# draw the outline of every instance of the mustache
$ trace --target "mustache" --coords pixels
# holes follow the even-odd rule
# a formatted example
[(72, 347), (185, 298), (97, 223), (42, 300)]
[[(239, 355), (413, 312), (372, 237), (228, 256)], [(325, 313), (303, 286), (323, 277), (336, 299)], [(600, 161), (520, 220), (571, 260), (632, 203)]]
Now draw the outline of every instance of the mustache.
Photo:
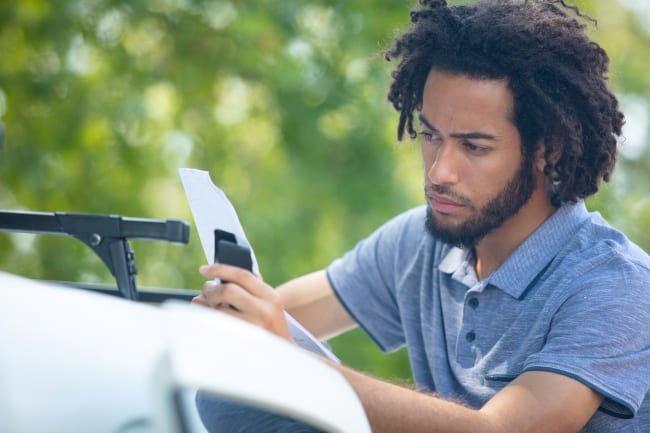
[(450, 188), (446, 186), (434, 184), (424, 185), (424, 191), (426, 195), (430, 193), (434, 193), (439, 195), (443, 195), (448, 197), (454, 201), (464, 206), (473, 207), (471, 200), (464, 196), (455, 192)]

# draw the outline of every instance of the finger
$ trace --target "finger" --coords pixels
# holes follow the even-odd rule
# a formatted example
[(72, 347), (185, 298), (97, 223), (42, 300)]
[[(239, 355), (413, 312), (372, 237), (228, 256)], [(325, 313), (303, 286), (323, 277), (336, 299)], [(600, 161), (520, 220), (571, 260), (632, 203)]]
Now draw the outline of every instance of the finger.
[(274, 290), (251, 272), (245, 269), (234, 266), (222, 264), (215, 264), (207, 266), (202, 266), (200, 269), (201, 274), (206, 277), (215, 278), (234, 283), (244, 288), (254, 296), (264, 299), (268, 299), (274, 297)]
[(227, 284), (220, 284), (214, 281), (209, 281), (204, 284), (202, 293), (207, 301), (209, 306), (215, 309), (257, 325), (286, 339), (291, 340), (287, 326), (282, 301), (278, 294), (268, 285), (251, 273), (243, 269), (223, 264), (216, 264), (199, 268), (201, 272), (205, 277), (227, 280)]
[(221, 284), (213, 280), (204, 282), (202, 288), (202, 292), (199, 296), (206, 306), (213, 308), (219, 308), (221, 303), (221, 293), (220, 288)]
[(288, 334), (285, 330), (286, 326), (286, 322), (283, 311), (283, 307), (279, 297), (273, 292), (274, 297), (269, 300), (258, 298), (240, 286), (234, 283), (216, 284), (213, 282), (207, 282), (204, 286), (204, 295), (208, 305), (212, 308), (247, 321), (284, 337)]
[(227, 308), (231, 308), (240, 311), (250, 311), (257, 308), (256, 303), (257, 299), (249, 292), (242, 287), (233, 283), (219, 284), (212, 282), (205, 282), (202, 294), (208, 306), (216, 309)]
[(256, 298), (244, 288), (236, 284), (230, 283), (219, 285), (217, 290), (214, 293), (218, 296), (214, 296), (213, 300), (218, 302), (221, 305), (225, 305), (231, 307), (235, 310), (240, 312), (249, 311), (255, 308), (256, 302)]
[(203, 294), (200, 294), (191, 299), (191, 303), (196, 305), (209, 306)]
[(215, 308), (230, 315), (256, 325), (288, 340), (291, 340), (284, 315), (282, 304), (277, 297), (270, 301), (257, 298), (241, 287), (231, 283), (219, 286), (220, 298), (221, 302)]

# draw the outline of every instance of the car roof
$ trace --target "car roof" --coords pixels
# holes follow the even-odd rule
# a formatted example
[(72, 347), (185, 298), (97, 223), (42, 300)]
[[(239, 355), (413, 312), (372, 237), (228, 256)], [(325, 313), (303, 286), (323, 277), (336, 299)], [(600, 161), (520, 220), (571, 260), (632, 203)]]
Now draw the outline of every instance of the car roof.
[(181, 431), (172, 400), (172, 393), (179, 389), (199, 389), (308, 422), (326, 431), (355, 432), (370, 431), (360, 403), (351, 387), (337, 371), (296, 346), (245, 322), (203, 307), (176, 302), (153, 306), (77, 289), (52, 286), (0, 272), (0, 305), (4, 306), (0, 320), (0, 432), (104, 432), (124, 431), (131, 426), (149, 426), (152, 431)]

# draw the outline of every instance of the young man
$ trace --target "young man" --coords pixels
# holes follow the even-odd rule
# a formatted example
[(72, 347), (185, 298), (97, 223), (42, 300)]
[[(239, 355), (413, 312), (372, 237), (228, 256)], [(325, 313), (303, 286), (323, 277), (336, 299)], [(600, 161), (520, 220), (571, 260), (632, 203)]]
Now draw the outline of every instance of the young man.
[(624, 122), (615, 97), (606, 87), (608, 58), (604, 50), (586, 36), (579, 11), (561, 1), (493, 0), (449, 8), (444, 1), (420, 0), (422, 8), (411, 12), (412, 27), (395, 41), (386, 58), (400, 58), (388, 97), (400, 114), (398, 136), (416, 136), (415, 119), (419, 122), (427, 204), (397, 216), (327, 268), (273, 289), (248, 272), (219, 264), (202, 268), (203, 276), (230, 281), (223, 286), (208, 282), (195, 302), (235, 315), (289, 339), (282, 312), (284, 307), (319, 338), (328, 338), (359, 324), (386, 352), (407, 345), (418, 391), (407, 390), (337, 366), (359, 395), (375, 432), (650, 432), (650, 313), (650, 260), (648, 255), (611, 227), (597, 214), (588, 213), (582, 200), (597, 191), (600, 180), (608, 180), (615, 163), (617, 138)]

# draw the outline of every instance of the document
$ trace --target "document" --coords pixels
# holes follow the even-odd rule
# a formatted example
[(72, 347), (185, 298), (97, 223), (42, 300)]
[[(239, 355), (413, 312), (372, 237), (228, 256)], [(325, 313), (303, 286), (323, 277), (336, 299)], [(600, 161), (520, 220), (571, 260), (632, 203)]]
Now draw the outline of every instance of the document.
[[(247, 246), (251, 252), (254, 273), (259, 275), (259, 267), (252, 248), (246, 237), (234, 207), (228, 199), (224, 192), (213, 183), (207, 171), (189, 168), (179, 168), (179, 173), (204, 252), (209, 263), (213, 263), (214, 251), (214, 229), (220, 229), (233, 233), (239, 245)], [(299, 345), (306, 349), (326, 357), (335, 362), (340, 363), (339, 359), (324, 345), (319, 341), (291, 316), (285, 312), (286, 319), (292, 339)]]

